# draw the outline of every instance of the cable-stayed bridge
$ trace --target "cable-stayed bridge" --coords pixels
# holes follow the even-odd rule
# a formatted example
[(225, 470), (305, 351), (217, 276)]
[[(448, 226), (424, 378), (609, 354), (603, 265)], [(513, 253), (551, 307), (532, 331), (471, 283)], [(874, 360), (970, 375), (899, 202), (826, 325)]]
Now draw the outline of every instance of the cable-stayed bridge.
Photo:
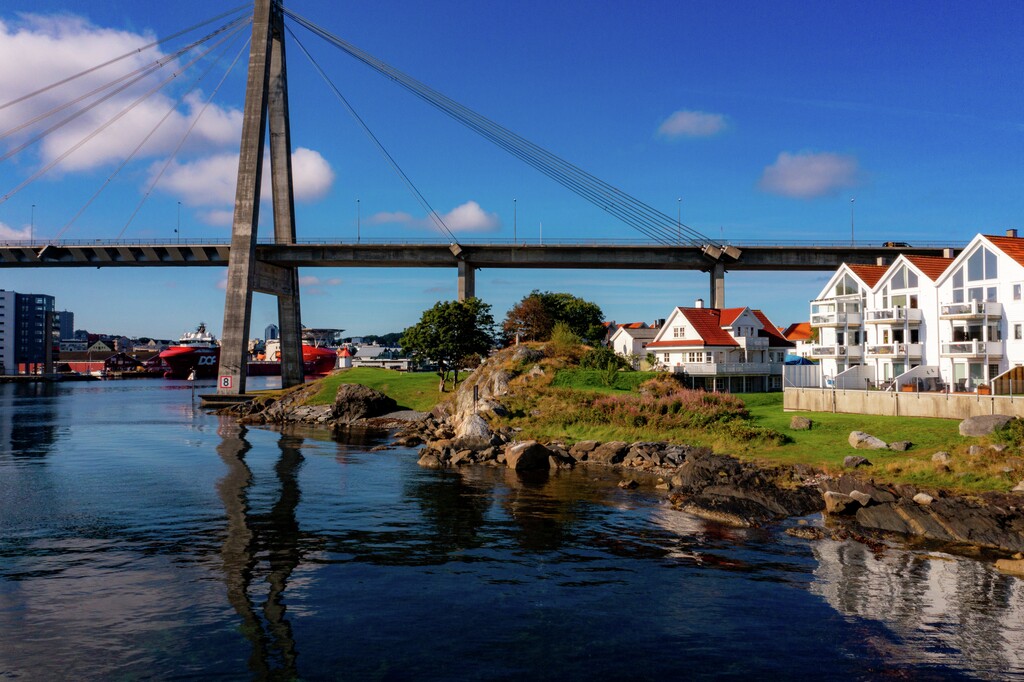
[[(833, 270), (842, 263), (874, 263), (893, 260), (900, 253), (952, 255), (945, 245), (910, 246), (843, 243), (734, 244), (703, 234), (457, 102), (342, 39), (323, 26), (290, 10), (279, 0), (256, 0), (81, 72), (0, 103), (0, 111), (48, 93), (137, 53), (214, 25), (205, 35), (182, 44), (161, 58), (123, 74), (101, 86), (60, 103), (0, 133), (0, 140), (11, 140), (12, 146), (0, 155), (4, 162), (72, 123), (137, 85), (155, 84), (63, 152), (35, 170), (0, 199), (0, 206), (192, 67), (210, 62), (193, 87), (220, 62), (227, 62), (235, 44), (245, 38), (223, 76), (152, 183), (114, 240), (67, 239), (65, 234), (164, 122), (158, 123), (54, 237), (43, 242), (0, 242), (0, 268), (228, 266), (218, 392), (244, 393), (247, 340), (253, 292), (277, 296), (282, 345), (282, 377), (285, 386), (302, 382), (298, 267), (445, 267), (457, 269), (460, 299), (475, 295), (475, 272), (481, 268), (521, 268), (695, 270), (710, 273), (709, 304), (724, 307), (726, 270)], [(458, 237), (374, 133), (292, 30), (292, 26), (303, 29), (383, 76), (619, 221), (640, 238), (606, 241), (471, 241)], [(311, 242), (298, 239), (296, 227), (285, 38), (302, 53), (426, 213), (442, 238), (433, 242)], [(249, 56), (231, 240), (137, 241), (123, 236), (247, 46)], [(265, 148), (268, 144), (274, 237), (263, 241), (257, 235)]]

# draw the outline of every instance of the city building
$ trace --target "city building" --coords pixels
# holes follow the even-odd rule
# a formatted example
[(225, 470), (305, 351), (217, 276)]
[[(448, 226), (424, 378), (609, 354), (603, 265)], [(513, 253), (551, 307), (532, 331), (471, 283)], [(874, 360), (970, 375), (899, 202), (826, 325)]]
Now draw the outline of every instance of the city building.
[(280, 338), (280, 334), (279, 327), (275, 324), (269, 324), (265, 329), (264, 340), (276, 340)]
[(17, 365), (15, 361), (15, 317), (16, 311), (15, 292), (0, 289), (0, 374), (9, 375), (17, 373)]
[(69, 340), (74, 338), (74, 313), (69, 311), (58, 311), (54, 313), (53, 329), (59, 340)]
[(747, 307), (721, 309), (705, 308), (700, 300), (694, 308), (676, 307), (665, 320), (654, 339), (647, 344), (646, 351), (655, 353), (659, 366), (680, 376), (688, 386), (714, 391), (753, 392), (782, 390), (782, 369), (786, 352), (795, 347), (762, 312)]
[(49, 295), (31, 294), (22, 294), (15, 292), (14, 336), (13, 341), (15, 347), (14, 362), (18, 372), (32, 373), (46, 362), (47, 345), (53, 346), (51, 316), (54, 310), (54, 297)]

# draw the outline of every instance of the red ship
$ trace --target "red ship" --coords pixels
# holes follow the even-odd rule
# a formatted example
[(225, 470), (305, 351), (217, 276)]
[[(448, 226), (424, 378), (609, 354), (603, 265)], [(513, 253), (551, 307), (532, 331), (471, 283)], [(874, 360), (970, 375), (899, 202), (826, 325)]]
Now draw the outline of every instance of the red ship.
[[(207, 331), (204, 323), (200, 323), (195, 332), (186, 332), (179, 340), (177, 344), (160, 353), (160, 358), (171, 368), (164, 374), (165, 378), (178, 379), (187, 379), (194, 370), (196, 378), (212, 378), (217, 376), (220, 348), (216, 338)], [(304, 375), (325, 375), (334, 370), (337, 362), (336, 352), (332, 349), (303, 343), (302, 347)], [(280, 359), (279, 352), (269, 360), (248, 363), (247, 375), (276, 376), (280, 375)]]

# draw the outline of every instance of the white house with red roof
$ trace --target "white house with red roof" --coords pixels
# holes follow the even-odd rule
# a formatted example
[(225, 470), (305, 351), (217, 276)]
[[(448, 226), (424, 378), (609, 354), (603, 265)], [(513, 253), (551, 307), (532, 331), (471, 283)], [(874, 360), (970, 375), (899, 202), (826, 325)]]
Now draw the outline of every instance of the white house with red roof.
[(812, 344), (809, 358), (819, 360), (824, 377), (834, 377), (851, 366), (863, 364), (864, 358), (863, 343), (866, 337), (864, 321), (864, 312), (873, 288), (888, 270), (887, 266), (842, 264), (810, 305), (810, 321), (812, 332), (817, 334), (817, 338)]
[(640, 361), (645, 359), (647, 352), (646, 347), (659, 333), (660, 329), (650, 327), (643, 322), (618, 325), (607, 344), (618, 354), (631, 359), (634, 369), (639, 369)]
[(698, 302), (698, 307), (676, 307), (666, 319), (653, 340), (647, 344), (646, 350), (656, 354), (659, 365), (684, 377), (689, 386), (711, 390), (736, 392), (781, 390), (782, 368), (786, 352), (794, 346), (762, 312), (745, 307), (720, 309), (705, 308)]
[(867, 379), (867, 385), (903, 387), (911, 384), (922, 390), (946, 389), (959, 392), (983, 389), (999, 393), (1024, 392), (1024, 242), (1013, 229), (1004, 236), (978, 234), (956, 258), (929, 257), (900, 255), (890, 266), (842, 265), (811, 304), (811, 326), (817, 335), (810, 357), (820, 360), (824, 384), (846, 371), (847, 375), (858, 374), (855, 383)]
[(940, 352), (938, 320), (939, 293), (935, 283), (954, 261), (950, 258), (900, 255), (876, 283), (868, 296), (864, 319), (866, 333), (863, 363), (874, 367), (876, 380), (887, 384), (900, 375), (916, 366), (929, 363), (935, 364)]
[[(1024, 243), (1015, 230), (1008, 230), (1005, 236), (977, 235), (953, 261), (936, 282), (939, 300), (937, 326), (940, 345), (937, 361), (943, 377), (957, 390), (974, 390), (980, 385), (988, 385), (997, 377), (1024, 364)], [(1018, 392), (1024, 372), (1018, 369), (1022, 376), (1014, 376)]]

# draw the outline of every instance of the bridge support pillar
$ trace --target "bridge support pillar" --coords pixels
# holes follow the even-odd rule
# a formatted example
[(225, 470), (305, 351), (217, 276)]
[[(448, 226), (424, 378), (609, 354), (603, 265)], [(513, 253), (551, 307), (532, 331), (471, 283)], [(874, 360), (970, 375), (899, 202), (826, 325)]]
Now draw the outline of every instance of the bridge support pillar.
[(298, 274), (297, 267), (257, 267), (256, 250), (262, 168), (268, 120), (270, 129), (271, 184), (273, 196), (275, 238), (276, 243), (295, 243), (295, 227), (282, 14), (272, 0), (255, 0), (253, 23), (229, 260), (218, 381), (218, 394), (244, 394), (246, 387), (248, 340), (253, 292), (257, 290), (277, 295), (282, 345), (282, 382), (285, 387), (301, 383), (303, 379)]
[(712, 267), (710, 271), (710, 307), (720, 309), (725, 307), (725, 263), (717, 262)]
[(458, 263), (458, 300), (461, 302), (473, 297), (475, 297), (475, 276), (476, 268), (461, 259)]

